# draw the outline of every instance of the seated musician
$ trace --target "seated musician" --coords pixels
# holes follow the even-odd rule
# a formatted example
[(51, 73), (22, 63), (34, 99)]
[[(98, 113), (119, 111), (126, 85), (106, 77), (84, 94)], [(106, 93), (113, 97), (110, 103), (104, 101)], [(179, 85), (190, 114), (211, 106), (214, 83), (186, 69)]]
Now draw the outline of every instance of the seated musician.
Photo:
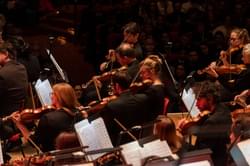
[[(103, 117), (108, 129), (113, 143), (116, 143), (117, 138), (121, 129), (113, 120), (115, 118), (123, 124), (126, 128), (130, 128), (136, 125), (141, 125), (147, 122), (152, 121), (163, 111), (164, 99), (164, 88), (162, 83), (159, 77), (159, 73), (161, 69), (161, 64), (160, 59), (156, 56), (150, 56), (140, 63), (140, 76), (142, 80), (151, 80), (151, 84), (147, 86), (142, 89), (139, 88), (134, 90), (133, 86), (130, 87), (130, 79), (127, 74), (128, 71), (124, 73), (125, 72), (116, 73), (113, 78), (115, 90), (119, 95), (116, 100), (113, 100), (107, 103), (107, 104), (99, 114)], [(127, 87), (130, 91), (126, 91)], [(152, 131), (148, 134), (152, 135)], [(147, 135), (147, 132), (144, 134)]]
[(47, 151), (54, 150), (55, 148), (55, 140), (58, 135), (62, 132), (65, 131), (69, 131), (73, 129), (73, 127), (74, 123), (80, 120), (81, 120), (82, 115), (80, 114), (79, 116), (79, 109), (78, 109), (80, 105), (77, 100), (77, 98), (74, 92), (74, 89), (69, 84), (65, 83), (59, 83), (54, 85), (52, 89), (53, 91), (51, 95), (52, 104), (55, 108), (55, 111), (51, 111), (46, 113), (41, 116), (36, 130), (34, 136), (35, 141), (40, 147), (41, 145), (41, 150), (46, 152)]
[(250, 81), (249, 83), (250, 77), (250, 44), (246, 44), (243, 48), (242, 54), (243, 54), (242, 60), (245, 66), (244, 70), (237, 75), (233, 81), (229, 81), (225, 79), (218, 74), (213, 68), (209, 68), (209, 69), (207, 72), (209, 75), (213, 77), (218, 79), (221, 84), (231, 92), (234, 94), (232, 95), (238, 94), (242, 91), (249, 88), (250, 86)]
[[(238, 143), (244, 140), (249, 139), (250, 139), (250, 114), (248, 113), (244, 113), (246, 114), (242, 114), (236, 118), (232, 125), (231, 130), (230, 139), (231, 143), (228, 150), (230, 151), (230, 147), (231, 148)], [(232, 166), (235, 165), (232, 159), (229, 156), (228, 165)]]
[(159, 115), (156, 119), (161, 121), (155, 123), (153, 133), (154, 131), (154, 135), (156, 135), (161, 140), (166, 140), (170, 148), (173, 153), (176, 153), (181, 150), (183, 141), (183, 137), (177, 132), (176, 127), (174, 122), (171, 118), (164, 115)]
[(183, 130), (187, 130), (187, 133), (193, 135), (197, 136), (197, 140), (194, 148), (200, 149), (205, 148), (209, 148), (213, 151), (212, 156), (213, 161), (215, 165), (225, 165), (226, 159), (226, 146), (229, 141), (229, 137), (228, 133), (230, 132), (231, 122), (231, 116), (229, 110), (224, 104), (220, 103), (220, 95), (218, 85), (210, 81), (200, 82), (200, 86), (196, 85), (194, 90), (197, 96), (197, 102), (196, 104), (200, 111), (201, 111), (200, 115), (206, 110), (210, 112), (207, 116), (201, 116), (196, 120), (192, 120), (197, 122), (189, 126), (187, 124), (185, 129), (185, 119), (180, 120), (178, 127), (184, 134)]
[[(135, 78), (139, 70), (139, 62), (136, 58), (135, 50), (131, 45), (126, 43), (122, 43), (116, 50), (116, 56), (117, 60), (121, 66), (126, 67), (127, 67), (127, 72), (129, 76), (130, 80), (129, 80), (131, 84), (132, 79)], [(110, 90), (110, 86), (112, 86), (112, 79), (114, 77), (107, 77), (110, 78), (102, 81), (101, 82), (98, 78), (98, 75), (96, 78), (94, 75), (93, 79), (98, 83), (96, 85), (99, 91), (100, 91), (100, 95), (101, 97), (105, 97), (109, 96), (110, 92), (112, 93), (112, 90), (113, 86)], [(88, 87), (82, 94), (80, 101), (82, 102), (80, 103), (84, 105), (94, 100), (99, 100), (96, 90), (95, 86), (92, 83), (92, 86)], [(103, 74), (105, 77), (105, 74), (109, 74), (108, 72)], [(103, 75), (99, 76), (102, 77), (102, 76)]]

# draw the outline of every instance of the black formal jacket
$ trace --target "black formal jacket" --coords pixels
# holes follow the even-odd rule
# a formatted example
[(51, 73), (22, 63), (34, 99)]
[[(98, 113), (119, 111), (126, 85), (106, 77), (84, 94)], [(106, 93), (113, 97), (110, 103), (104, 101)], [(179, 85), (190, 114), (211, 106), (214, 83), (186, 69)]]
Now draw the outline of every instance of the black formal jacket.
[(15, 61), (11, 60), (1, 68), (0, 69), (0, 116), (4, 116), (9, 115), (13, 112), (18, 110), (24, 102), (27, 96), (28, 78), (26, 68), (21, 64)]

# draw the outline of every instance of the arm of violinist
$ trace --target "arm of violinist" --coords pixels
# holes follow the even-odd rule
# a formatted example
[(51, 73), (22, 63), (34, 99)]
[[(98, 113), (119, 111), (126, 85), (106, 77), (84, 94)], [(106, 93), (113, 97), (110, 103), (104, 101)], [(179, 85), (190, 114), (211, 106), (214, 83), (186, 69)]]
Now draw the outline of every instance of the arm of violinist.
[(18, 129), (19, 129), (23, 136), (26, 141), (28, 140), (30, 136), (30, 132), (21, 121), (21, 119), (20, 112), (19, 114), (17, 110), (16, 112), (12, 113), (11, 116), (12, 121), (13, 121)]
[(206, 68), (206, 73), (215, 78), (218, 78), (219, 76), (217, 72), (216, 72), (214, 68), (209, 66), (209, 67)]
[(240, 93), (240, 94), (235, 96), (234, 99), (234, 100), (237, 104), (238, 102), (243, 104), (243, 105), (247, 106), (246, 101), (247, 98), (250, 94), (249, 95), (250, 90), (248, 89), (249, 90), (245, 90)]
[(99, 89), (102, 87), (102, 84), (100, 80), (98, 80), (98, 76), (93, 76), (92, 79)]
[(220, 59), (223, 63), (223, 65), (229, 65), (229, 61), (228, 63), (227, 58), (228, 55), (226, 51), (221, 51), (220, 54)]

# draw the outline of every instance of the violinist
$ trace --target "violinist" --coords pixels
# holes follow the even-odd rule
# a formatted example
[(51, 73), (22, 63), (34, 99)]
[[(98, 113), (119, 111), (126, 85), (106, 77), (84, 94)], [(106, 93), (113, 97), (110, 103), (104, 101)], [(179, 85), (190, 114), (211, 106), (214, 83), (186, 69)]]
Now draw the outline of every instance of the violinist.
[(220, 76), (213, 68), (209, 68), (209, 69), (207, 72), (210, 76), (215, 78), (229, 91), (234, 95), (232, 96), (234, 96), (244, 90), (249, 88), (250, 86), (250, 81), (249, 83), (250, 77), (250, 44), (246, 44), (243, 48), (242, 52), (243, 56), (242, 55), (242, 60), (245, 66), (245, 70), (244, 70), (233, 79), (235, 80), (229, 81), (223, 77)]
[[(198, 75), (196, 75), (197, 78), (201, 78), (200, 77), (199, 75), (203, 75), (201, 74), (206, 73), (209, 68), (213, 68), (214, 70), (218, 69), (219, 71), (220, 67), (224, 68), (223, 67), (232, 65), (243, 64), (242, 57), (242, 52), (244, 45), (245, 45), (250, 42), (250, 38), (247, 30), (243, 28), (244, 29), (238, 28), (236, 28), (231, 31), (229, 41), (229, 47), (227, 51), (223, 50), (220, 52), (220, 56), (218, 60), (216, 61), (211, 62), (209, 66), (202, 70), (199, 70), (197, 71)], [(224, 78), (225, 76), (225, 79), (231, 79), (232, 75), (233, 77), (235, 76), (230, 73), (230, 67), (229, 70), (225, 72), (221, 73), (217, 73), (223, 75)]]
[[(1, 108), (0, 114), (1, 118), (10, 114), (18, 110), (22, 109), (25, 103), (25, 100), (27, 96), (28, 88), (28, 79), (26, 67), (14, 60), (16, 55), (15, 54), (15, 49), (14, 49), (12, 44), (8, 42), (1, 42), (0, 45), (0, 110)], [(4, 121), (3, 123), (1, 119), (0, 122), (0, 136), (2, 140), (5, 140), (9, 138), (18, 132), (15, 126), (12, 122), (13, 121)]]
[[(139, 40), (140, 32), (140, 27), (138, 23), (134, 22), (130, 22), (128, 23), (122, 27), (123, 36), (123, 40), (120, 45), (124, 43), (126, 43), (130, 45), (134, 48), (135, 52), (136, 59), (140, 61), (143, 59), (144, 59), (142, 51), (142, 48), (138, 41)], [(115, 51), (114, 49), (110, 49), (106, 58), (109, 61), (103, 62), (100, 66), (100, 71), (105, 72), (106, 72), (114, 68), (116, 68), (121, 67), (118, 65), (120, 65), (115, 56)]]
[(243, 28), (236, 28), (232, 30), (230, 34), (229, 43), (230, 45), (227, 51), (221, 51), (220, 54), (220, 60), (222, 61), (223, 65), (236, 64), (242, 64), (242, 49), (244, 45), (250, 42), (250, 40), (249, 35), (247, 30)]
[[(135, 78), (139, 70), (139, 62), (136, 58), (135, 50), (131, 45), (126, 43), (122, 43), (116, 50), (116, 56), (117, 60), (121, 66), (127, 67), (127, 71), (130, 83), (131, 83), (133, 78)], [(113, 77), (111, 76), (109, 80), (106, 80), (106, 82), (102, 82), (97, 79), (96, 79), (98, 87), (98, 90), (100, 90), (100, 93), (101, 97), (105, 97), (109, 96), (110, 89), (112, 92)], [(82, 96), (80, 100), (83, 105), (87, 104), (92, 101), (95, 100), (99, 100), (96, 90), (92, 86), (92, 90), (91, 88), (84, 93), (83, 92)]]
[(41, 116), (36, 130), (34, 136), (34, 141), (41, 147), (42, 151), (47, 151), (54, 150), (55, 148), (55, 140), (58, 135), (62, 132), (65, 131), (69, 131), (73, 129), (73, 127), (74, 123), (82, 119), (82, 116), (79, 111), (80, 104), (78, 103), (76, 95), (72, 86), (66, 83), (59, 83), (54, 85), (52, 89), (53, 91), (51, 94), (52, 105), (55, 107), (55, 111), (51, 111), (46, 113)]
[[(228, 151), (230, 151), (230, 149), (238, 143), (245, 140), (250, 139), (250, 114), (248, 113), (249, 114), (245, 114), (238, 117), (236, 119), (233, 123), (231, 128), (230, 141), (230, 145)], [(232, 159), (232, 158), (229, 157), (227, 165), (234, 166), (232, 165), (236, 165), (235, 164)]]
[[(210, 112), (209, 116), (204, 119), (197, 124), (193, 124), (188, 130), (189, 134), (197, 136), (196, 144), (194, 145), (195, 149), (209, 148), (213, 151), (212, 156), (213, 161), (215, 165), (225, 165), (226, 159), (226, 146), (229, 141), (229, 136), (228, 134), (230, 130), (231, 124), (231, 117), (229, 109), (226, 105), (220, 102), (220, 90), (215, 82), (207, 81), (203, 81), (205, 82), (197, 83), (194, 87), (194, 91), (197, 96), (197, 101), (196, 105), (201, 112), (208, 110)], [(179, 120), (178, 127), (182, 130), (181, 126), (182, 126), (186, 119)]]

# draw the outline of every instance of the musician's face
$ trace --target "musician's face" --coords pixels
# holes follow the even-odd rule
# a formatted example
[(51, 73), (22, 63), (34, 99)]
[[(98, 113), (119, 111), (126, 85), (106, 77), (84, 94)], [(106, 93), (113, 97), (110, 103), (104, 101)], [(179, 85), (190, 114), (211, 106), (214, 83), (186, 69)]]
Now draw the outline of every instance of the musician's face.
[(58, 100), (56, 94), (53, 92), (51, 92), (50, 95), (52, 103), (53, 106), (57, 107), (58, 105)]
[(228, 40), (230, 40), (230, 44), (232, 47), (236, 47), (240, 46), (241, 42), (239, 39), (238, 35), (234, 32), (233, 31), (230, 35), (230, 39)]
[(142, 79), (143, 80), (150, 79), (151, 77), (151, 71), (149, 69), (142, 66), (140, 69), (140, 76)]
[(209, 105), (209, 103), (206, 97), (199, 97), (197, 100), (196, 105), (200, 111), (209, 110), (210, 110)]
[(130, 43), (131, 44), (135, 44), (138, 40), (139, 34), (134, 34), (136, 35), (133, 34), (124, 32), (123, 34), (124, 36), (124, 42)]

